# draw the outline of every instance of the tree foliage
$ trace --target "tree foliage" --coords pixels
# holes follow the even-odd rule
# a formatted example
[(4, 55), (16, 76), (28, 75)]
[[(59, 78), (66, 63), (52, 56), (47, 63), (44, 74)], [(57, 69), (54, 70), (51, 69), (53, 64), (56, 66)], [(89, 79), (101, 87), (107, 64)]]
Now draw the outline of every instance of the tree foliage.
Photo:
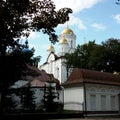
[(72, 10), (69, 8), (62, 8), (58, 10), (56, 10), (56, 6), (52, 0), (1, 0), (0, 3), (0, 85), (1, 99), (1, 103), (0, 110), (3, 111), (5, 104), (5, 96), (10, 85), (14, 83), (16, 81), (20, 79), (23, 74), (24, 71), (26, 71), (26, 63), (32, 64), (33, 65), (37, 67), (37, 64), (40, 59), (40, 56), (36, 57), (33, 57), (33, 55), (34, 51), (25, 51), (23, 52), (24, 47), (20, 42), (23, 36), (24, 37), (28, 37), (31, 31), (40, 31), (44, 33), (45, 34), (49, 35), (49, 40), (53, 43), (57, 42), (57, 36), (54, 29), (58, 24), (62, 24), (69, 20), (69, 13), (72, 13)]
[(119, 5), (120, 5), (120, 0), (116, 0), (116, 4)]
[(34, 53), (34, 49), (31, 49), (31, 50), (28, 48), (26, 48), (26, 45), (22, 45), (24, 46), (19, 46), (19, 49), (17, 46), (16, 48), (11, 50), (7, 52), (5, 57), (0, 57), (0, 69), (1, 67), (0, 72), (0, 82), (1, 84), (5, 84), (6, 87), (8, 87), (14, 83), (16, 81), (22, 79), (23, 74), (27, 73), (25, 72), (27, 69), (26, 63), (27, 64), (36, 66), (34, 65), (38, 65), (37, 64), (36, 58), (37, 60), (40, 59), (40, 56), (36, 57), (33, 57)]
[[(29, 36), (30, 31), (41, 31), (45, 34), (49, 34), (50, 39), (54, 44), (57, 40), (57, 36), (54, 29), (58, 24), (61, 24), (65, 22), (69, 19), (69, 13), (72, 13), (72, 10), (69, 8), (62, 8), (57, 11), (54, 3), (50, 0), (1, 0), (0, 5), (0, 62), (1, 60), (0, 65), (1, 69), (0, 71), (1, 77), (0, 75), (2, 82), (3, 80), (6, 84), (6, 79), (8, 82), (12, 81), (17, 80), (20, 78), (22, 70), (25, 69), (22, 67), (26, 64), (24, 63), (29, 63), (31, 62), (31, 58), (33, 55), (33, 51), (28, 53), (24, 52), (21, 51), (24, 47), (24, 46), (20, 44), (20, 41), (22, 36), (27, 37)], [(40, 56), (36, 57), (34, 57), (32, 62), (36, 67), (39, 60), (40, 60)], [(4, 74), (8, 74), (5, 77)]]
[(58, 24), (62, 24), (68, 20), (69, 18), (68, 14), (73, 12), (72, 11), (70, 8), (62, 8), (57, 11), (55, 5), (53, 1), (49, 0), (1, 0), (0, 3), (0, 44), (0, 55), (5, 55), (6, 50), (10, 47), (14, 47), (17, 45), (19, 46), (18, 42), (16, 42), (16, 40), (20, 40), (21, 36), (23, 36), (28, 37), (31, 30), (34, 31), (41, 31), (45, 34), (48, 34), (49, 36), (50, 42), (51, 40), (54, 44), (57, 40), (57, 36), (54, 29)]
[(30, 87), (23, 87), (22, 89), (21, 87), (19, 91), (21, 95), (21, 102), (23, 110), (32, 111), (32, 112), (35, 111), (35, 99), (34, 92), (31, 88), (30, 90)]
[(95, 41), (90, 41), (86, 44), (82, 45), (78, 45), (74, 53), (70, 54), (66, 54), (65, 56), (66, 60), (66, 63), (65, 63), (68, 68), (73, 68), (75, 67), (88, 69), (101, 71), (108, 72), (120, 72), (120, 59), (119, 61), (120, 53), (120, 40), (112, 38), (111, 38), (106, 41), (101, 43), (102, 44), (96, 44)]
[(57, 109), (59, 109), (58, 106), (58, 102), (55, 102), (55, 99), (59, 97), (55, 89), (56, 88), (51, 85), (44, 88), (45, 89), (44, 92), (44, 97), (42, 101), (43, 102), (43, 106), (45, 110), (45, 112), (57, 112)]

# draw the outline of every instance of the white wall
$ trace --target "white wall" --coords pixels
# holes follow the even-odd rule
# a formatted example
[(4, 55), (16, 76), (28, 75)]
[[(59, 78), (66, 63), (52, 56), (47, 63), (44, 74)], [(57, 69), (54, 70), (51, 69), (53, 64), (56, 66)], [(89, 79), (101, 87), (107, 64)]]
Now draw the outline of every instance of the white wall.
[(87, 84), (86, 87), (86, 100), (87, 104), (86, 102), (87, 110), (90, 111), (117, 111), (119, 110), (118, 95), (120, 92), (120, 87), (118, 86), (103, 85), (99, 84)]
[(83, 101), (84, 97), (83, 92), (83, 87), (77, 87), (71, 88), (73, 87), (69, 88), (64, 88), (64, 109), (67, 110), (73, 110), (82, 111), (83, 109)]
[[(40, 66), (39, 69), (42, 69), (46, 71), (46, 72), (55, 75), (53, 76), (61, 82), (59, 83), (64, 83), (67, 79), (67, 74), (66, 67), (64, 63), (65, 59), (62, 57), (57, 60), (55, 60), (55, 52), (53, 55), (53, 53), (49, 53), (47, 61), (46, 61), (47, 63)], [(61, 34), (59, 37), (60, 41), (61, 39), (61, 38), (65, 37), (66, 40), (67, 38), (68, 45), (64, 46), (65, 47), (67, 47), (63, 49), (65, 50), (64, 52), (73, 53), (75, 51), (76, 45), (76, 35), (74, 34)], [(59, 50), (57, 55), (56, 53), (56, 55), (60, 57), (60, 53), (64, 51), (62, 50), (63, 46), (60, 45), (62, 44), (60, 44), (57, 46), (61, 48)], [(59, 75), (58, 73), (59, 71)]]
[(64, 83), (66, 81), (67, 77), (67, 73), (66, 68), (64, 64), (65, 59), (63, 58), (53, 61), (50, 62), (49, 60), (49, 64), (47, 64), (40, 66), (40, 68), (38, 69), (42, 70), (42, 69), (46, 71), (47, 73), (55, 75), (53, 76), (61, 82), (59, 83)]
[[(66, 38), (69, 45), (69, 47), (72, 51), (69, 51), (71, 53), (71, 52), (74, 52), (74, 49), (76, 48), (76, 35), (75, 34), (70, 35), (70, 34), (64, 34), (64, 35), (63, 34), (59, 36), (59, 39), (61, 39), (64, 36), (66, 40)], [(73, 50), (71, 49), (72, 46)], [(72, 41), (72, 42), (71, 42)], [(72, 43), (72, 44), (71, 43)]]

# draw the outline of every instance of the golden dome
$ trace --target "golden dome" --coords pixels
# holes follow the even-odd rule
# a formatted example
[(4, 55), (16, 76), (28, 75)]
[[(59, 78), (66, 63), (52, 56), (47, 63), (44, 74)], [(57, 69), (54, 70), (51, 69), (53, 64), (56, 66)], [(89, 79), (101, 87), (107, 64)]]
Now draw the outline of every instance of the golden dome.
[(61, 34), (74, 34), (72, 30), (67, 27), (67, 28), (64, 29)]
[(60, 43), (67, 43), (67, 41), (63, 36), (60, 40)]
[(54, 51), (54, 46), (53, 48), (52, 43), (48, 48), (47, 50), (50, 51)]

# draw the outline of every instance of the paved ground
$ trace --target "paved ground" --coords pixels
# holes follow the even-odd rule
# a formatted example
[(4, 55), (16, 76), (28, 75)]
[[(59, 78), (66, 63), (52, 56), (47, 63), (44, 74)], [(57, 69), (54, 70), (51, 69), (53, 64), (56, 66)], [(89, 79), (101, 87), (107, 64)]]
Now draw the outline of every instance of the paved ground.
[(120, 118), (71, 118), (69, 119), (50, 119), (53, 120), (120, 120)]
[(54, 120), (120, 120), (120, 118), (71, 118), (69, 119), (51, 119)]
[(41, 114), (35, 113), (37, 114), (27, 113), (24, 113), (20, 114), (7, 114), (0, 116), (0, 120), (25, 120), (23, 119), (30, 120), (120, 120), (120, 115), (116, 116), (115, 115), (113, 116), (114, 115), (108, 116), (98, 116), (94, 117), (96, 116), (92, 117), (94, 116), (85, 117), (81, 114), (72, 114), (74, 115), (70, 114), (51, 114), (53, 113), (49, 114), (50, 113)]
[(120, 120), (120, 115), (118, 116), (101, 116), (101, 117), (99, 116), (97, 117), (98, 116), (94, 117), (90, 116), (92, 117), (88, 116), (90, 117), (78, 118), (64, 118), (58, 119), (60, 118), (56, 119), (49, 119), (52, 120)]
[(72, 118), (58, 119), (50, 119), (53, 120), (120, 120), (120, 116), (114, 117), (115, 116), (108, 117), (110, 116), (106, 117), (92, 117), (78, 118)]

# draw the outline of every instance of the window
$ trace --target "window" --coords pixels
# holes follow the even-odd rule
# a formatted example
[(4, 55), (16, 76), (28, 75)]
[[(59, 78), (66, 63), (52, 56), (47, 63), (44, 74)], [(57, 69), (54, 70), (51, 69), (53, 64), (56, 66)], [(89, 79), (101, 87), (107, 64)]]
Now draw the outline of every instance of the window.
[(96, 95), (90, 95), (90, 106), (91, 110), (95, 110), (96, 108)]
[(111, 96), (111, 102), (110, 100), (111, 106), (111, 110), (114, 110), (115, 108), (115, 96)]
[(101, 109), (104, 110), (106, 109), (106, 95), (101, 95)]
[(52, 59), (50, 62), (50, 73), (52, 73), (53, 66), (52, 63)]
[(56, 70), (57, 74), (57, 78), (59, 78), (59, 70), (58, 66)]
[(71, 46), (69, 47), (73, 48), (73, 41), (71, 39)]

